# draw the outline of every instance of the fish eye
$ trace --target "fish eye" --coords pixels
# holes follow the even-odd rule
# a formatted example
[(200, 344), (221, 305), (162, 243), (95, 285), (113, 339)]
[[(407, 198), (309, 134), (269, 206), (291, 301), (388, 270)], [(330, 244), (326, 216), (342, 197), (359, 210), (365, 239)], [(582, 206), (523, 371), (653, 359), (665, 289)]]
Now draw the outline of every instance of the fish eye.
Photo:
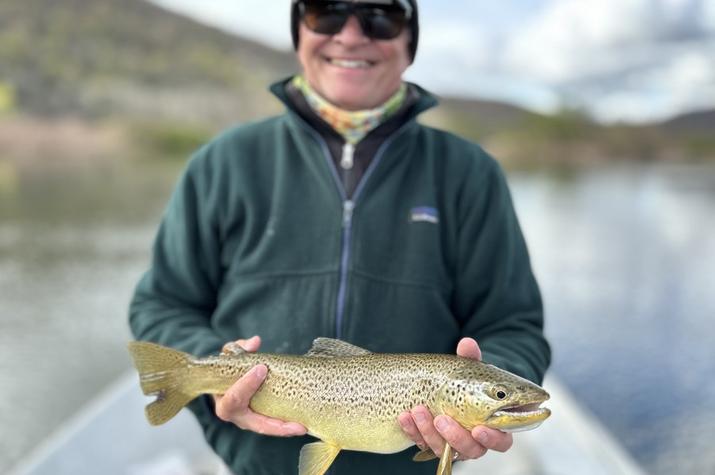
[(489, 392), (491, 397), (496, 400), (502, 401), (508, 398), (509, 394), (508, 389), (501, 385), (497, 385), (497, 386), (492, 388)]

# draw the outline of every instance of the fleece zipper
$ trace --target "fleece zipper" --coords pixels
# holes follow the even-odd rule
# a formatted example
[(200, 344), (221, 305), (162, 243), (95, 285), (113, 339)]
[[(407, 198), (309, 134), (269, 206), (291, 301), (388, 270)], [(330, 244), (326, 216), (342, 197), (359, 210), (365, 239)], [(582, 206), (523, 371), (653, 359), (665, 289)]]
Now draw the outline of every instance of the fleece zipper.
[[(379, 165), (389, 145), (409, 126), (409, 121), (385, 139), (376, 152), (374, 157), (357, 186), (352, 199), (345, 198), (345, 191), (341, 188), (341, 193), (344, 198), (343, 207), (343, 237), (342, 242), (343, 246), (340, 264), (340, 277), (338, 295), (336, 306), (336, 338), (343, 338), (344, 315), (348, 288), (348, 267), (350, 262), (353, 221), (354, 212), (363, 189), (374, 171)], [(343, 151), (348, 153), (351, 160), (355, 149), (344, 147)], [(325, 156), (332, 169), (336, 169), (329, 153)], [(345, 155), (340, 162), (347, 161)], [(342, 185), (339, 179), (337, 184)], [(327, 144), (323, 150), (327, 150)]]
[[(351, 255), (352, 241), (353, 215), (360, 195), (370, 177), (381, 161), (388, 147), (411, 123), (407, 122), (386, 138), (377, 150), (374, 157), (357, 186), (352, 199), (348, 198), (343, 183), (333, 160), (326, 140), (311, 126), (301, 118), (297, 118), (299, 122), (319, 144), (336, 184), (342, 203), (342, 228), (341, 251), (339, 273), (339, 283), (335, 311), (335, 338), (342, 338), (344, 318), (348, 287), (348, 269)], [(348, 170), (352, 169), (355, 149), (353, 145), (347, 143), (343, 146), (340, 164), (343, 169)]]

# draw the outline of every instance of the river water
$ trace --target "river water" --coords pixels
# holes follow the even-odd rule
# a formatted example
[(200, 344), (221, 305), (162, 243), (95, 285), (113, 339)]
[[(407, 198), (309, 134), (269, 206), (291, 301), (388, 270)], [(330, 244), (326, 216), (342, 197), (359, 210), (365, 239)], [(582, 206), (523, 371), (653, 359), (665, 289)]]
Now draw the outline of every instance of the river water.
[(517, 205), (543, 291), (547, 313), (547, 332), (554, 344), (554, 371), (646, 469), (653, 474), (715, 474), (715, 452), (711, 449), (715, 436), (715, 245), (715, 169), (706, 167), (647, 166), (604, 170), (572, 176), (566, 180), (517, 176), (513, 181)]
[[(543, 290), (547, 316), (547, 331), (554, 348), (554, 370), (587, 409), (593, 412), (651, 474), (715, 473), (715, 456), (710, 445), (715, 438), (715, 247), (715, 166), (642, 165), (599, 168), (581, 172), (510, 174), (515, 203), (530, 247), (534, 267)], [(4, 471), (130, 365), (124, 346), (130, 335), (125, 324), (127, 303), (135, 283), (146, 264), (155, 227), (179, 167), (174, 164), (161, 167), (134, 164), (105, 168), (99, 171), (21, 177), (20, 185), (0, 191), (0, 450), (0, 473)]]

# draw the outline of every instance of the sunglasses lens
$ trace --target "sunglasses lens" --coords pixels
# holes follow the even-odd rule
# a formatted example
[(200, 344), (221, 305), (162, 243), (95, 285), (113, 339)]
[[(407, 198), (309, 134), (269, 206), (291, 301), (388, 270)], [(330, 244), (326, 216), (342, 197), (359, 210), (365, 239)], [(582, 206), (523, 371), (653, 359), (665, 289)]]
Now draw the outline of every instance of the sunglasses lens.
[(391, 9), (379, 8), (367, 8), (363, 9), (359, 9), (358, 16), (365, 35), (371, 38), (387, 40), (396, 38), (401, 33), (407, 22), (406, 16), (404, 11), (398, 8)]
[(316, 33), (330, 35), (336, 34), (341, 31), (347, 20), (350, 14), (350, 9), (338, 3), (320, 2), (304, 2), (302, 13), (303, 21), (308, 28)]
[(364, 34), (371, 39), (386, 40), (396, 38), (407, 24), (407, 17), (404, 11), (398, 7), (366, 5), (357, 5), (346, 2), (307, 1), (302, 2), (302, 19), (306, 26), (313, 31), (320, 34), (333, 35), (338, 33), (342, 30), (350, 15), (355, 14), (359, 21)]

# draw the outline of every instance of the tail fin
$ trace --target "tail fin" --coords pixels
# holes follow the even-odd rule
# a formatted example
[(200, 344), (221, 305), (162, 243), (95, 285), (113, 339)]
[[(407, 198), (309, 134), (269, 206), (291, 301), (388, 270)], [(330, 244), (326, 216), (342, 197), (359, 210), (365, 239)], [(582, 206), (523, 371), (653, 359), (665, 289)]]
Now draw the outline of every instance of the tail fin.
[(146, 418), (153, 425), (160, 425), (171, 419), (187, 404), (197, 396), (183, 387), (182, 383), (185, 379), (185, 372), (193, 358), (191, 355), (153, 343), (136, 341), (128, 343), (128, 348), (140, 377), (140, 384), (144, 395), (156, 395), (157, 399), (145, 407)]

